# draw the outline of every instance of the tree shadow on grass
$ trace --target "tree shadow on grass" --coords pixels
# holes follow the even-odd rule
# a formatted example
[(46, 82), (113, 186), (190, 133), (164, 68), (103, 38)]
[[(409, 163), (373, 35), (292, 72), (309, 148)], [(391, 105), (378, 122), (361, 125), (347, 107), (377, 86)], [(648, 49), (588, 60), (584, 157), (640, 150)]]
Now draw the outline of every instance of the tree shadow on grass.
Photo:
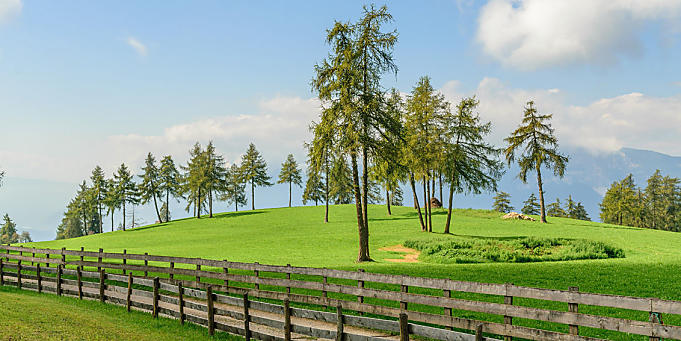
[(168, 225), (168, 223), (158, 223), (160, 224), (155, 224), (138, 227), (131, 229), (126, 229), (126, 232), (130, 231), (131, 232), (141, 231), (149, 229), (151, 229), (159, 227), (163, 227)]
[(240, 211), (238, 212), (228, 212), (219, 214), (214, 216), (215, 219), (234, 218), (244, 216), (260, 214), (267, 213), (263, 211)]

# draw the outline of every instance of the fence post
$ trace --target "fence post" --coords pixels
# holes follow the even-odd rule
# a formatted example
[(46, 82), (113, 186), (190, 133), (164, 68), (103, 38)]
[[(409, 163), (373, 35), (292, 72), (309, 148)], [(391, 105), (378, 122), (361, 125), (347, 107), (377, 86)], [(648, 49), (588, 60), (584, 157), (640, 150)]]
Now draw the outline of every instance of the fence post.
[(127, 264), (127, 250), (125, 249), (123, 250), (122, 263), (124, 266), (122, 270), (123, 275), (127, 274), (126, 273), (125, 265)]
[(259, 264), (259, 262), (255, 262), (254, 265), (255, 266), (254, 273), (255, 278), (256, 276), (255, 282), (255, 286), (254, 286), (256, 290), (258, 290), (260, 289), (258, 281), (259, 274), (259, 270), (257, 270), (257, 268)]
[(148, 270), (147, 272), (146, 268), (148, 265), (148, 260), (147, 258), (148, 254), (146, 251), (144, 254), (144, 264), (145, 268), (144, 273), (144, 277), (148, 277)]
[(58, 264), (57, 267), (57, 295), (60, 296), (62, 295), (62, 285), (61, 287), (62, 279), (61, 281), (62, 273), (62, 264)]
[[(326, 286), (328, 283), (328, 278), (327, 276), (323, 276), (323, 287), (322, 296), (324, 299), (324, 303), (328, 302), (328, 295), (326, 290)], [(326, 305), (324, 305), (324, 308), (326, 309), (329, 307)]]
[(40, 263), (37, 263), (36, 266), (37, 284), (38, 289), (38, 293), (42, 293), (42, 287), (41, 272), (41, 268)]
[(248, 295), (246, 292), (243, 296), (243, 304), (244, 308), (243, 312), (244, 316), (244, 323), (245, 337), (246, 341), (250, 341), (251, 337), (250, 325), (249, 304), (249, 300)]
[(482, 324), (478, 324), (476, 327), (475, 336), (475, 340), (478, 341), (483, 341), (483, 326)]
[[(569, 325), (569, 334), (572, 335), (579, 335), (579, 326), (577, 325)], [(574, 313), (578, 313), (578, 304), (576, 303), (569, 303), (569, 312)], [(569, 292), (579, 292), (579, 288), (575, 286), (576, 287), (569, 287)]]
[(209, 285), (206, 289), (207, 303), (207, 311), (208, 323), (209, 335), (214, 335), (214, 330), (215, 326), (214, 319), (214, 310), (213, 295), (212, 286)]
[[(649, 315), (649, 321), (652, 323), (660, 323), (661, 325), (662, 321), (660, 320), (660, 316), (659, 313), (651, 311)], [(654, 336), (654, 332), (652, 332), (650, 337), (649, 338), (650, 341), (659, 341), (661, 340), (660, 337)]]
[[(286, 264), (287, 268), (286, 279), (289, 280), (291, 279), (291, 274), (290, 270), (291, 264)], [(291, 288), (292, 287), (288, 286), (286, 288), (287, 293), (290, 294), (291, 292)]]
[(184, 304), (183, 291), (182, 282), (178, 283), (178, 303), (179, 307), (180, 321), (181, 325), (184, 325), (185, 319), (184, 308)]
[[(102, 257), (103, 249), (101, 248), (99, 248), (98, 264), (101, 264), (102, 262)], [(101, 269), (101, 266), (98, 266), (98, 271), (97, 269), (98, 273)]]
[(172, 273), (172, 269), (174, 269), (174, 262), (170, 262), (169, 267), (171, 270), (170, 274), (169, 272), (169, 277), (171, 280), (174, 279), (174, 274)]
[(3, 270), (4, 272), (3, 260), (4, 259), (0, 258), (0, 286), (4, 286), (4, 277)]
[[(364, 281), (362, 280), (358, 280), (357, 286), (359, 287), (357, 288), (364, 288)], [(363, 303), (364, 301), (364, 297), (359, 295), (357, 296), (357, 300), (359, 303)], [(360, 273), (364, 273), (366, 271), (363, 269), (358, 269), (359, 274)], [(361, 316), (364, 314), (360, 310), (359, 315)], [(361, 275), (360, 276), (361, 278)]]
[[(451, 308), (449, 308), (445, 307), (444, 310), (445, 315), (448, 316), (453, 316), (453, 312)], [(451, 298), (451, 290), (445, 290), (447, 289), (443, 290), (444, 297)], [(448, 326), (447, 328), (448, 330), (452, 330), (454, 329), (450, 326)]]
[[(33, 249), (32, 256), (32, 258), (35, 258), (35, 248), (31, 248)], [(31, 266), (35, 266), (33, 265), (35, 264), (33, 260), (31, 262)]]
[(154, 277), (153, 282), (153, 309), (152, 314), (154, 318), (158, 318), (158, 314), (159, 284), (159, 277)]
[[(403, 301), (401, 301), (400, 304), (400, 309), (403, 310), (407, 310), (408, 308), (408, 306), (407, 302)], [(408, 293), (408, 286), (406, 285), (401, 285), (401, 292), (404, 293)]]
[(17, 284), (19, 289), (23, 288), (22, 287), (21, 269), (21, 260), (18, 260), (17, 267)]
[[(504, 304), (509, 305), (513, 305), (513, 296), (508, 296), (509, 287), (513, 285), (513, 283), (507, 283), (506, 286), (506, 294), (504, 297)], [(505, 314), (504, 318), (504, 322), (506, 325), (506, 329), (511, 329), (513, 322), (512, 323), (513, 318), (510, 316), (506, 316)], [(504, 336), (504, 341), (512, 341), (512, 336)]]
[(408, 317), (406, 313), (403, 312), (399, 314), (400, 339), (400, 341), (408, 341), (409, 339), (409, 332)]
[(103, 269), (102, 268), (99, 272), (100, 276), (99, 280), (100, 280), (99, 284), (99, 288), (100, 302), (104, 303), (105, 301), (105, 270)]
[(84, 247), (81, 246), (80, 250), (81, 254), (80, 257), (80, 261), (82, 262), (84, 261), (84, 257), (82, 253), (84, 252)]
[(199, 264), (196, 265), (196, 270), (197, 272), (196, 277), (195, 279), (197, 284), (201, 283), (200, 282), (201, 277), (199, 276), (198, 271), (201, 271), (201, 265)]
[(336, 308), (337, 327), (336, 336), (336, 341), (342, 341), (343, 337), (344, 329), (344, 324), (341, 304), (339, 303)]
[(64, 265), (64, 266), (66, 265), (65, 254), (65, 252), (64, 254), (66, 248), (64, 247), (62, 247), (61, 252), (61, 258), (62, 262)]
[(285, 341), (290, 341), (291, 339), (291, 318), (290, 303), (289, 299), (285, 299), (283, 303), (284, 303), (284, 335)]
[[(227, 275), (229, 271), (228, 268), (229, 267), (223, 267), (224, 274)], [(229, 281), (228, 279), (224, 279), (224, 286), (228, 287), (229, 285)], [(227, 262), (226, 258), (224, 261)]]
[(46, 267), (48, 267), (49, 269), (50, 265), (49, 261), (50, 257), (50, 254), (48, 253), (44, 254), (46, 255), (46, 259), (47, 259), (46, 263)]
[(128, 312), (130, 312), (131, 306), (131, 299), (132, 289), (133, 279), (132, 272), (128, 273), (128, 285), (127, 289), (126, 306)]
[(77, 266), (77, 281), (78, 295), (79, 299), (82, 299), (82, 275), (81, 271), (82, 266)]

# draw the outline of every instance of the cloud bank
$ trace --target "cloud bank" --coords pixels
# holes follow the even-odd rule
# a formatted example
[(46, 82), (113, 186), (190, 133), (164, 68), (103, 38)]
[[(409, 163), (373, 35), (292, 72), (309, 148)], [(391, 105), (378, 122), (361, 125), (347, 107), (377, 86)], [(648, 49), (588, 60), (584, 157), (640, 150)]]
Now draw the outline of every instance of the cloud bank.
[(0, 0), (0, 23), (5, 21), (12, 17), (17, 15), (21, 12), (23, 5), (21, 0)]
[(499, 61), (504, 65), (523, 70), (531, 70), (552, 66), (581, 63), (606, 65), (614, 62), (621, 57), (637, 56), (644, 53), (639, 35), (647, 22), (662, 22), (668, 26), (670, 34), (678, 33), (678, 21), (681, 17), (681, 1), (675, 0), (491, 0), (482, 7), (478, 19), (477, 40), (480, 44), (484, 53)]
[(147, 54), (147, 47), (141, 42), (135, 38), (130, 36), (127, 40), (127, 44), (133, 48), (140, 56), (146, 56)]

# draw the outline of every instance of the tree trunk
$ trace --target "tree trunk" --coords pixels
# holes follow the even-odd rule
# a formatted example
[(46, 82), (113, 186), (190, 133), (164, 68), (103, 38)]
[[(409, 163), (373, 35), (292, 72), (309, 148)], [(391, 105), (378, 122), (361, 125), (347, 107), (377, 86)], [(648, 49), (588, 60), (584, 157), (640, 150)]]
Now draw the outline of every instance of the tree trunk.
[(423, 190), (424, 210), (425, 224), (423, 227), (423, 231), (427, 231), (428, 225), (428, 219), (429, 217), (428, 212), (428, 208), (429, 204), (427, 198), (427, 181), (425, 175), (423, 178)]
[(123, 231), (127, 230), (126, 229), (126, 213), (125, 196), (123, 199), (123, 225), (122, 223)]
[(453, 191), (454, 193), (454, 178), (453, 176), (450, 185), (449, 193), (448, 206), (448, 211), (445, 228), (444, 231), (445, 235), (450, 233), (450, 224), (452, 213)]
[(391, 215), (391, 207), (390, 198), (390, 194), (389, 190), (386, 189), (386, 200), (388, 215)]
[(254, 181), (255, 180), (251, 179), (251, 185), (252, 201), (252, 210), (255, 210), (254, 201)]
[[(158, 207), (157, 203), (156, 192), (155, 188), (154, 187), (154, 191), (152, 194), (154, 202), (155, 209), (158, 219), (159, 223), (163, 222), (162, 221)], [(153, 184), (152, 182), (152, 186), (153, 188)]]
[(112, 208), (111, 215), (111, 223), (112, 231), (113, 233), (115, 228), (114, 225), (114, 211)]
[(198, 188), (196, 201), (197, 215), (196, 214), (197, 219), (200, 219), (201, 217), (201, 195), (201, 189), (199, 186)]
[(169, 190), (167, 190), (166, 193), (166, 208), (167, 206), (165, 223), (169, 221)]
[(325, 215), (324, 222), (328, 224), (329, 208), (329, 171), (328, 162), (328, 158), (329, 157), (325, 158)]
[(368, 231), (368, 189), (369, 191), (368, 184), (368, 151), (366, 147), (364, 147), (363, 152), (363, 172), (362, 181), (363, 193), (362, 201), (364, 226)]
[(362, 211), (363, 207), (362, 207), (360, 190), (358, 169), (356, 152), (352, 151), (351, 154), (351, 158), (353, 178), (353, 186), (355, 198), (357, 219), (358, 223), (359, 245), (357, 262), (371, 261), (368, 248), (368, 230), (364, 224), (364, 220)]
[(208, 191), (209, 197), (209, 218), (212, 218), (213, 216), (213, 212), (212, 207), (213, 209), (212, 202), (212, 189), (209, 189), (209, 193)]
[[(428, 203), (427, 207), (428, 213), (428, 232), (432, 232), (432, 206), (430, 203), (430, 198), (432, 198), (431, 186), (427, 186), (428, 196), (427, 194), (428, 199)], [(434, 180), (432, 183), (433, 187), (433, 191), (434, 189)]]
[[(98, 207), (99, 219), (98, 217), (99, 222), (100, 226), (99, 224), (100, 233), (103, 233), (103, 223), (102, 210), (101, 203), (98, 199)], [(99, 199), (99, 196), (98, 197)]]
[(289, 200), (288, 205), (289, 209), (291, 207), (292, 191), (292, 184), (290, 180), (289, 182)]
[(413, 194), (413, 198), (415, 207), (417, 209), (420, 223), (422, 231), (423, 230), (425, 230), (425, 226), (419, 203), (418, 197), (416, 191), (415, 185), (415, 181), (413, 173), (410, 173), (410, 182)]
[(440, 173), (438, 173), (439, 181), (439, 189), (440, 199), (443, 206), (444, 207), (443, 187), (442, 182), (442, 174)]
[(541, 175), (540, 165), (538, 164), (536, 168), (537, 174), (537, 179), (539, 192), (540, 206), (540, 220), (543, 224), (547, 222), (546, 218), (545, 207), (543, 187)]

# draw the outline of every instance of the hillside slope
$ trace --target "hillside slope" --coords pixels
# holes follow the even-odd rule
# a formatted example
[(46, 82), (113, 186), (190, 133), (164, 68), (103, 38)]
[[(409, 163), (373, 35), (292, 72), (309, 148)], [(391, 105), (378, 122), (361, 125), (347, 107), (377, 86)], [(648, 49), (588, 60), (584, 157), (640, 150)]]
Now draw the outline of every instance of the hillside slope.
[[(65, 240), (34, 243), (30, 246), (40, 247), (96, 250), (101, 247), (106, 251), (116, 252), (125, 249), (130, 253), (144, 253), (232, 260), (237, 261), (349, 269), (363, 268), (369, 271), (437, 277), (447, 277), (460, 280), (503, 283), (510, 282), (521, 285), (565, 289), (569, 286), (579, 286), (582, 291), (681, 299), (681, 234), (669, 232), (617, 226), (552, 217), (546, 225), (535, 222), (502, 220), (499, 213), (479, 210), (457, 210), (454, 215), (452, 237), (441, 234), (446, 216), (444, 209), (434, 213), (434, 233), (421, 233), (415, 211), (407, 207), (395, 207), (393, 216), (387, 216), (383, 206), (370, 206), (370, 237), (371, 255), (377, 262), (359, 264), (355, 263), (357, 247), (357, 227), (353, 217), (354, 205), (331, 206), (329, 224), (323, 224), (323, 206), (270, 209), (218, 214), (215, 218), (186, 219), (128, 230)], [(378, 250), (384, 247), (402, 244), (407, 240), (462, 238), (485, 238), (509, 239), (526, 237), (583, 239), (603, 242), (624, 250), (625, 258), (529, 263), (436, 264), (428, 263), (392, 263), (385, 259), (398, 257), (394, 252)]]

